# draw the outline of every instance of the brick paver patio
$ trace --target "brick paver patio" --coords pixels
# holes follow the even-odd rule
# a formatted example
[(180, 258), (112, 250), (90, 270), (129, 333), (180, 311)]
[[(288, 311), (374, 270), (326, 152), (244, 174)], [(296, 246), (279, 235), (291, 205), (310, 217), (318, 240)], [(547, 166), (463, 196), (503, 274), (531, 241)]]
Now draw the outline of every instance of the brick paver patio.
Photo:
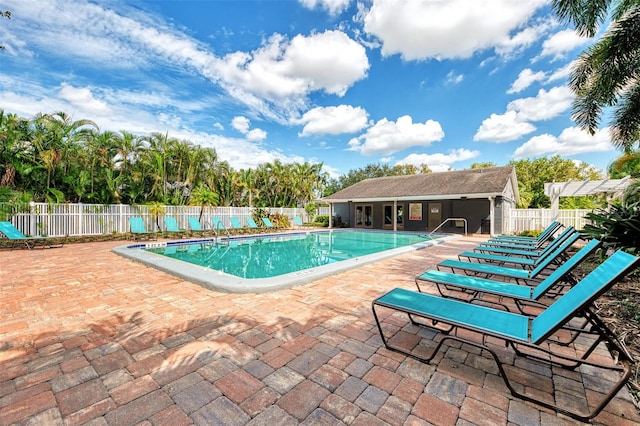
[[(43, 425), (71, 424), (114, 425), (294, 425), (298, 424), (399, 425), (501, 425), (576, 424), (574, 420), (511, 397), (491, 359), (473, 347), (449, 345), (428, 365), (383, 348), (371, 311), (371, 300), (395, 286), (415, 289), (413, 277), (439, 262), (479, 243), (478, 238), (465, 238), (374, 263), (288, 290), (264, 294), (219, 294), (115, 255), (109, 249), (123, 242), (66, 245), (63, 249), (0, 251), (0, 424)], [(528, 392), (556, 398), (577, 409), (597, 394), (600, 377), (542, 366), (515, 358), (510, 371)], [(640, 417), (627, 390), (623, 389), (595, 420), (594, 424), (619, 425), (639, 424)], [(408, 326), (408, 338), (428, 337), (424, 332)], [(401, 328), (399, 316), (387, 318)]]

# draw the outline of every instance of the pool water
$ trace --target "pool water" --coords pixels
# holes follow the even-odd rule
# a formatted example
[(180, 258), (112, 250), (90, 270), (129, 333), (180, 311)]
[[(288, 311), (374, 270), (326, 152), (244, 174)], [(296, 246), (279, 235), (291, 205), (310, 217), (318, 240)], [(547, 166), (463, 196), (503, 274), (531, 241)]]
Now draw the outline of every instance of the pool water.
[(414, 233), (347, 229), (341, 230), (282, 233), (215, 240), (211, 238), (188, 241), (154, 242), (121, 246), (112, 249), (115, 253), (211, 290), (234, 293), (260, 293), (285, 289), (304, 284), (353, 268), (400, 254), (421, 249), (460, 237), (452, 234), (442, 234), (430, 236)]
[(343, 261), (402, 247), (430, 241), (432, 237), (422, 234), (344, 230), (340, 231), (272, 235), (263, 237), (237, 238), (228, 240), (195, 242), (182, 244), (178, 243), (156, 248), (146, 248), (147, 251), (245, 279), (269, 278)]

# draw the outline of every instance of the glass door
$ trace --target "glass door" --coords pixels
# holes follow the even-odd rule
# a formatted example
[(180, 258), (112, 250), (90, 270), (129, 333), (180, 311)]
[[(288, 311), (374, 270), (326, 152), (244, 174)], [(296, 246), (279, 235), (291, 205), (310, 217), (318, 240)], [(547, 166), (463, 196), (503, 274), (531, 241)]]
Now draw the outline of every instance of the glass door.
[(393, 204), (388, 204), (383, 206), (383, 211), (384, 215), (383, 222), (383, 227), (386, 229), (394, 229), (394, 220), (396, 223), (396, 229), (404, 229), (403, 214), (403, 205), (396, 205), (396, 210), (394, 215)]
[(355, 227), (361, 227), (372, 228), (372, 205), (357, 205), (355, 208)]

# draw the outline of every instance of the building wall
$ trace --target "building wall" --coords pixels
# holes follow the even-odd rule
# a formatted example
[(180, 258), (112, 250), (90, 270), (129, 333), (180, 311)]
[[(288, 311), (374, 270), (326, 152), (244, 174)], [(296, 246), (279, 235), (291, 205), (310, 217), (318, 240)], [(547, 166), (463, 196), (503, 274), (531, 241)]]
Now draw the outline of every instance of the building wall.
[[(467, 220), (467, 233), (490, 233), (490, 210), (489, 199), (456, 199), (454, 200), (429, 200), (410, 202), (399, 202), (398, 205), (403, 205), (403, 229), (407, 231), (431, 231), (448, 218), (463, 218)], [(348, 223), (350, 227), (355, 227), (356, 210), (357, 206), (371, 205), (373, 214), (371, 229), (385, 229), (383, 209), (384, 205), (393, 204), (389, 202), (381, 202), (361, 203), (351, 202), (334, 205), (334, 217), (340, 216), (343, 222)], [(502, 197), (497, 197), (497, 207), (494, 211), (494, 229), (495, 233), (501, 233), (503, 228), (503, 207)], [(444, 224), (438, 231), (464, 233), (463, 222), (452, 220)], [(410, 205), (417, 205), (421, 207), (421, 220), (411, 220), (411, 210)], [(438, 215), (434, 213), (434, 218), (429, 224), (429, 213), (438, 208), (439, 220), (435, 219)]]

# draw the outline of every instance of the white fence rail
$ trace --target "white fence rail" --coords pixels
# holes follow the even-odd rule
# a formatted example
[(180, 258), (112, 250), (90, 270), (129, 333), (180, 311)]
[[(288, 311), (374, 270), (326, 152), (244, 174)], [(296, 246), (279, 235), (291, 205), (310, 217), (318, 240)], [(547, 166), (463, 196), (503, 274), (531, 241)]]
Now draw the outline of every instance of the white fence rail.
[(554, 219), (552, 209), (509, 209), (506, 213), (505, 233), (510, 233), (514, 234), (529, 230), (541, 230), (550, 224), (553, 220), (557, 220), (565, 226), (572, 226), (576, 229), (581, 230), (589, 221), (585, 218), (586, 214), (593, 211), (590, 209), (558, 210), (558, 217)]
[[(27, 211), (14, 211), (7, 205), (0, 206), (5, 220), (9, 220), (26, 235), (71, 236), (94, 235), (129, 232), (129, 218), (137, 216), (143, 218), (147, 230), (164, 230), (164, 222), (162, 217), (158, 218), (159, 227), (149, 210), (149, 206), (82, 204), (63, 204), (31, 203)], [(239, 218), (242, 224), (246, 224), (245, 218), (252, 216), (254, 208), (244, 207), (214, 207), (205, 209), (200, 222), (204, 226), (211, 227), (211, 219), (218, 216), (227, 228), (231, 228), (230, 217), (234, 216)], [(180, 228), (189, 229), (188, 220), (190, 216), (199, 217), (201, 208), (197, 206), (164, 206), (164, 216), (171, 216), (176, 218)], [(304, 221), (309, 221), (309, 216), (303, 208), (267, 208), (268, 213), (285, 215), (291, 219), (297, 215)]]
[[(129, 217), (142, 216), (148, 230), (159, 230), (147, 206), (83, 204), (62, 204), (32, 203), (25, 211), (13, 211), (11, 207), (5, 204), (0, 206), (0, 215), (4, 216), (3, 220), (9, 220), (26, 235), (73, 236), (115, 233), (124, 233), (129, 231)], [(528, 230), (544, 229), (553, 219), (552, 209), (511, 209), (506, 212), (504, 233), (516, 233)], [(230, 217), (235, 216), (244, 224), (247, 217), (251, 217), (254, 209), (249, 207), (215, 207), (205, 209), (201, 220), (202, 226), (210, 225), (213, 217), (220, 217), (227, 228), (231, 228)], [(174, 216), (181, 228), (188, 229), (188, 216), (200, 216), (200, 206), (164, 206), (164, 216)], [(559, 210), (557, 219), (566, 226), (570, 225), (577, 229), (582, 229), (587, 222), (584, 216), (592, 210)], [(304, 208), (266, 208), (271, 213), (285, 215), (292, 219), (296, 215), (306, 222), (310, 220)], [(320, 208), (318, 214), (329, 215), (329, 208)], [(159, 218), (160, 231), (164, 229), (163, 219)]]

